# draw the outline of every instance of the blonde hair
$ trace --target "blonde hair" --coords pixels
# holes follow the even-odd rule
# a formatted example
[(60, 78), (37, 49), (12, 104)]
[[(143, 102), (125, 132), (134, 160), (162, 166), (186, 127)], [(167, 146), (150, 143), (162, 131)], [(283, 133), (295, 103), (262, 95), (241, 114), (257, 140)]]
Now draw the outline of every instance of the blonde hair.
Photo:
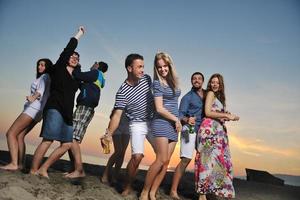
[(169, 72), (167, 75), (166, 80), (168, 85), (170, 86), (174, 94), (176, 89), (179, 89), (179, 86), (178, 77), (176, 73), (175, 67), (172, 60), (171, 56), (166, 53), (162, 52), (158, 52), (155, 56), (154, 63), (154, 80), (159, 80), (161, 84), (162, 82), (163, 84), (163, 79), (158, 72), (157, 68), (157, 64), (158, 60), (162, 59), (168, 66), (169, 68)]

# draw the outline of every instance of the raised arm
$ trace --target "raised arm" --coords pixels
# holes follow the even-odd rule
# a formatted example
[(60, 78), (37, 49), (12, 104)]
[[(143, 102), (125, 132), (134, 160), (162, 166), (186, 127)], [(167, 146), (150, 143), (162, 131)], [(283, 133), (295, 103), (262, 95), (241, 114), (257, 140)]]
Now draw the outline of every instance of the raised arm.
[(83, 26), (80, 26), (78, 29), (78, 30), (74, 37), (71, 38), (67, 45), (64, 49), (56, 63), (55, 66), (63, 66), (67, 64), (71, 55), (72, 55), (77, 47), (79, 39), (82, 37), (85, 32), (85, 30)]

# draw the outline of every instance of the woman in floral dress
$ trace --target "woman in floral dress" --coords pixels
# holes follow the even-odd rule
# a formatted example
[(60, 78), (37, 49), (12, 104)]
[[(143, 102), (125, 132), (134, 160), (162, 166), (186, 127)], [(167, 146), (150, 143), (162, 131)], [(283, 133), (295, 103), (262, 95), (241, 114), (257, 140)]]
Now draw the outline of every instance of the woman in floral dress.
[(232, 182), (233, 180), (233, 173), (227, 132), (223, 122), (231, 120), (235, 121), (240, 119), (239, 117), (231, 113), (225, 111), (225, 100), (224, 83), (222, 75), (218, 74), (213, 74), (209, 80), (207, 87), (207, 94), (205, 102), (205, 117), (203, 120), (198, 133), (197, 142), (197, 152), (195, 160), (195, 180), (196, 192), (200, 194), (199, 200), (206, 200), (206, 194), (212, 194), (226, 198), (234, 198), (235, 194)]

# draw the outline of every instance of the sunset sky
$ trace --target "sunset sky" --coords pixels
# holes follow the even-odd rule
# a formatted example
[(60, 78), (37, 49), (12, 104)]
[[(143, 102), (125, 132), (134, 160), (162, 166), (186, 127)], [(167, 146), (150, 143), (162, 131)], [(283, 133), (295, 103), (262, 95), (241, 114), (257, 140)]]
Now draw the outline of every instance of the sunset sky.
[[(300, 175), (300, 39), (300, 2), (295, 0), (232, 0), (224, 1), (220, 0), (204, 1), (200, 0), (182, 1), (178, 0), (170, 1), (154, 0), (102, 1), (90, 0), (86, 1), (32, 0), (25, 1), (7, 0), (0, 0), (0, 90), (1, 94), (0, 113), (0, 149), (8, 149), (4, 139), (6, 131), (22, 110), (25, 98), (29, 93), (30, 84), (34, 80), (36, 63), (39, 58), (47, 57), (55, 62), (63, 48), (81, 25), (85, 26), (87, 31), (80, 41), (77, 49), (80, 54), (80, 61), (83, 70), (87, 70), (96, 61), (103, 60), (109, 64), (109, 70), (106, 74), (107, 81), (102, 93), (100, 102), (82, 145), (83, 153), (88, 155), (107, 158), (101, 152), (98, 138), (103, 134), (108, 122), (108, 117), (112, 108), (116, 92), (126, 77), (124, 61), (129, 53), (138, 53), (144, 56), (146, 73), (153, 75), (153, 63), (155, 52), (166, 51), (172, 56), (179, 76), (182, 95), (190, 90), (190, 75), (196, 71), (201, 71), (205, 76), (204, 89), (211, 74), (218, 72), (224, 75), (228, 110), (240, 116), (240, 121), (227, 123), (235, 176), (245, 175), (244, 168), (253, 168), (276, 173)], [(41, 140), (39, 136), (40, 124), (26, 137), (26, 143), (33, 145), (32, 151)], [(148, 166), (155, 157), (148, 143), (143, 164)], [(175, 167), (179, 160), (179, 145), (178, 144), (169, 167)], [(128, 149), (127, 160), (131, 149)]]

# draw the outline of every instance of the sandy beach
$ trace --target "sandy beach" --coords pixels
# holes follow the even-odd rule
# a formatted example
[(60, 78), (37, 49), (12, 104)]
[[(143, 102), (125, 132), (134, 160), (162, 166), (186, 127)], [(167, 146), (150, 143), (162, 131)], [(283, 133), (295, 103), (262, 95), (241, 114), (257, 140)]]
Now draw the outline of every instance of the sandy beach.
[[(125, 198), (120, 195), (122, 188), (122, 181), (119, 182), (112, 186), (108, 186), (100, 182), (99, 178), (104, 169), (104, 166), (94, 165), (85, 163), (84, 167), (87, 175), (84, 179), (70, 180), (63, 178), (63, 173), (69, 169), (70, 165), (69, 161), (61, 160), (53, 165), (49, 172), (50, 179), (48, 179), (28, 174), (26, 170), (13, 172), (0, 170), (0, 200), (30, 200), (34, 199), (45, 200), (94, 200), (98, 199), (109, 200), (116, 200), (121, 199), (134, 200), (138, 199), (139, 194), (142, 188), (146, 171), (140, 170), (136, 180), (134, 183), (134, 191), (132, 194)], [(292, 186), (278, 186), (254, 182), (250, 182), (239, 179), (235, 179), (234, 184), (236, 191), (236, 200), (300, 200), (300, 187)], [(194, 191), (193, 173), (186, 173), (181, 182), (178, 191), (183, 200), (198, 199), (197, 195)], [(168, 172), (165, 179), (162, 184), (157, 197), (161, 200), (166, 199), (172, 199), (168, 195), (171, 183), (173, 172)], [(6, 164), (9, 160), (9, 155), (7, 151), (0, 151), (0, 164)], [(32, 159), (32, 155), (27, 155), (26, 164), (26, 169), (28, 170)], [(123, 169), (122, 174), (126, 173)]]

